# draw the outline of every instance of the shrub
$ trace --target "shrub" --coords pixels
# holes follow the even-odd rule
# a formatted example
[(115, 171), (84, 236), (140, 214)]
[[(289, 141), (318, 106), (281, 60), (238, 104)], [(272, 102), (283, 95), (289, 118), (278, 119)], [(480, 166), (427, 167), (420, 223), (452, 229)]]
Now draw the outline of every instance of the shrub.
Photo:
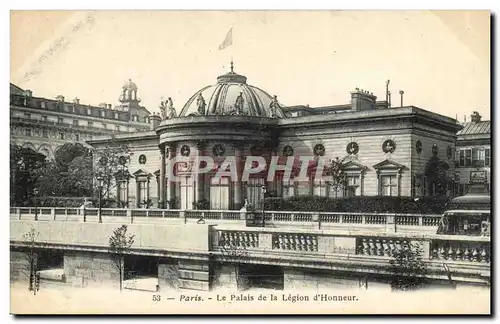
[(411, 197), (364, 196), (341, 198), (334, 199), (329, 197), (309, 196), (298, 196), (294, 197), (284, 198), (278, 197), (266, 198), (265, 205), (265, 210), (288, 211), (306, 211), (329, 212), (349, 212), (372, 213), (400, 213), (409, 214), (413, 213), (420, 214), (439, 214), (443, 213), (449, 200), (447, 197), (429, 197), (421, 198), (416, 201)]

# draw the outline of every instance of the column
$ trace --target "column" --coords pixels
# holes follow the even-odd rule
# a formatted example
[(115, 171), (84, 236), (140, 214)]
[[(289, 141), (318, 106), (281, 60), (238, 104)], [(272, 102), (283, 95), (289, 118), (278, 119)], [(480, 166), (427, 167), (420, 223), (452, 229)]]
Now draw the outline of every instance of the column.
[[(173, 201), (175, 200), (176, 196), (176, 186), (178, 183), (170, 180), (172, 179), (167, 179), (168, 181), (168, 200), (172, 202)], [(173, 168), (173, 159), (175, 156), (175, 148), (176, 150), (175, 144), (169, 143), (167, 147), (168, 149), (168, 156), (167, 154), (168, 160), (168, 168)], [(179, 207), (175, 205), (171, 206), (169, 205), (169, 209), (174, 209)], [(169, 174), (171, 173), (170, 171)]]
[[(206, 200), (205, 189), (205, 174), (203, 173), (199, 173), (197, 174), (196, 185), (196, 193), (195, 202)], [(205, 155), (205, 151), (206, 141), (201, 140), (197, 142), (198, 156), (203, 156)], [(199, 169), (198, 169), (199, 171), (200, 165), (197, 166), (193, 166)]]
[(402, 169), (398, 169), (397, 176), (397, 196), (401, 196), (401, 189), (402, 181), (401, 183), (402, 177), (401, 172), (402, 174)]
[(244, 163), (243, 158), (243, 145), (239, 143), (234, 145), (235, 155), (235, 159), (238, 166), (237, 175), (238, 173), (238, 179), (231, 179), (234, 187), (234, 204), (233, 209), (237, 210), (241, 209), (243, 205), (242, 194), (242, 183), (241, 179), (243, 174)]
[(165, 156), (165, 145), (163, 144), (159, 146), (161, 157), (160, 171), (159, 182), (159, 191), (158, 204), (158, 208), (165, 208), (165, 182), (166, 174), (165, 165), (166, 161)]

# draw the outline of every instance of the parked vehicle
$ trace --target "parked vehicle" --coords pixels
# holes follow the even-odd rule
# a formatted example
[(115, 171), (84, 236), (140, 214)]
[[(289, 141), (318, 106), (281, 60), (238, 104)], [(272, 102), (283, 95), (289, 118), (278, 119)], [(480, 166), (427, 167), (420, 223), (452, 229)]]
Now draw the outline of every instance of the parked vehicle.
[(450, 203), (443, 215), (437, 234), (452, 235), (483, 236), (489, 236), (491, 229), (491, 202), (490, 195), (484, 184), (476, 183), (471, 185), (466, 195), (454, 198)]

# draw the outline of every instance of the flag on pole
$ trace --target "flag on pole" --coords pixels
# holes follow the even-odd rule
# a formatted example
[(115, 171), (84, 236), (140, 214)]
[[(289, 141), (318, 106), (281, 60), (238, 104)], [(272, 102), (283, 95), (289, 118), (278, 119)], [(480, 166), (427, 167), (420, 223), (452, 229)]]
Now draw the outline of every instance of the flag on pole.
[(233, 28), (231, 27), (229, 31), (227, 33), (224, 40), (220, 46), (219, 45), (219, 50), (222, 50), (233, 44), (233, 40), (232, 33)]

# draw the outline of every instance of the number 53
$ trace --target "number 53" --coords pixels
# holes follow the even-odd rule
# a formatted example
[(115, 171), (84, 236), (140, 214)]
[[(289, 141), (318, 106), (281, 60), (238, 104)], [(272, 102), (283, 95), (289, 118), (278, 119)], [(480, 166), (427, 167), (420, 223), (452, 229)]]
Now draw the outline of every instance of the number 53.
[(161, 301), (161, 295), (153, 295), (152, 298), (153, 301)]

